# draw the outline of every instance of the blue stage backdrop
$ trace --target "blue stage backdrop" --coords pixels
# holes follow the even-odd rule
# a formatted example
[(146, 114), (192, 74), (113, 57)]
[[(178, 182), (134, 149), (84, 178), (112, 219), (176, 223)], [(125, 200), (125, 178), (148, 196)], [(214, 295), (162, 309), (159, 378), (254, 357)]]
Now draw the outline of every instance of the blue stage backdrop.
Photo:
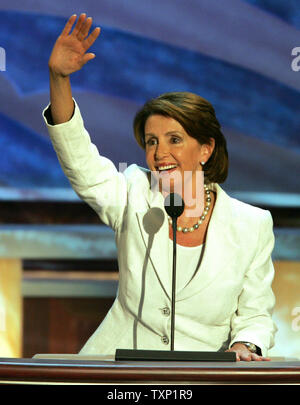
[(300, 46), (300, 9), (298, 0), (153, 0), (149, 1), (131, 0), (74, 0), (70, 1), (0, 0), (0, 46), (2, 50), (2, 69), (0, 73), (0, 187), (3, 192), (18, 189), (58, 189), (70, 187), (61, 170), (49, 140), (42, 116), (42, 110), (49, 102), (48, 59), (53, 45), (70, 14), (85, 12), (94, 19), (94, 26), (101, 26), (102, 33), (92, 48), (97, 57), (72, 77), (73, 94), (79, 104), (87, 129), (101, 153), (113, 160), (118, 168), (119, 162), (134, 163), (145, 166), (144, 153), (135, 142), (132, 129), (132, 122), (136, 112), (146, 100), (167, 91), (189, 91), (197, 93), (206, 98), (213, 104), (227, 140), (230, 160), (230, 173), (224, 187), (229, 191), (300, 193), (300, 71), (292, 70), (293, 49)]

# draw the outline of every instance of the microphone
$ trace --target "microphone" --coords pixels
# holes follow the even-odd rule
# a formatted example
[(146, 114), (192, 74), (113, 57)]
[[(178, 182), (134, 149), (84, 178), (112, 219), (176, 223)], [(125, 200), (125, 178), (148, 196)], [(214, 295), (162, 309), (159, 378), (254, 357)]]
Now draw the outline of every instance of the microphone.
[(164, 204), (165, 209), (168, 215), (173, 219), (177, 220), (178, 217), (181, 216), (184, 210), (185, 205), (183, 200), (179, 194), (174, 193), (170, 193), (165, 199)]
[(173, 244), (173, 253), (172, 284), (172, 288), (171, 311), (171, 351), (174, 351), (174, 342), (175, 320), (175, 305), (176, 283), (176, 242), (177, 222), (177, 218), (183, 214), (184, 208), (184, 202), (180, 195), (175, 193), (171, 193), (165, 198), (164, 205), (165, 209), (167, 213), (172, 219)]

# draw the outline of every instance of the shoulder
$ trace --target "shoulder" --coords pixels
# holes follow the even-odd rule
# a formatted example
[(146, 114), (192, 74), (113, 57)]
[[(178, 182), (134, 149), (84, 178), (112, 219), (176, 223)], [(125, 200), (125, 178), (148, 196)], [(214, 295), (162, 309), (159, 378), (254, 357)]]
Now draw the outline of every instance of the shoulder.
[(228, 207), (228, 219), (225, 220), (228, 227), (228, 231), (236, 242), (237, 246), (244, 249), (254, 255), (259, 251), (263, 251), (266, 247), (268, 252), (271, 252), (274, 246), (275, 239), (273, 229), (273, 220), (270, 211), (250, 204), (233, 197), (223, 191), (222, 196), (226, 201), (223, 208)]
[(149, 191), (150, 186), (151, 182), (151, 172), (147, 169), (142, 167), (135, 164), (131, 164), (124, 170), (123, 174), (126, 180), (127, 184), (128, 190), (131, 190), (133, 192), (140, 192), (144, 191), (145, 193)]
[(224, 201), (224, 207), (226, 206), (230, 212), (228, 213), (233, 223), (240, 224), (241, 226), (247, 224), (247, 226), (252, 226), (256, 227), (261, 225), (272, 226), (273, 222), (271, 214), (269, 210), (258, 207), (240, 200), (234, 197), (230, 196), (230, 194), (226, 192), (217, 184), (217, 196)]
[(232, 197), (229, 197), (231, 201), (233, 215), (235, 215), (239, 218), (243, 218), (242, 217), (258, 221), (264, 221), (270, 219), (271, 217), (270, 211), (261, 208), (242, 201)]
[(273, 243), (274, 236), (273, 231), (273, 220), (270, 211), (257, 207), (234, 198), (231, 198), (232, 206), (232, 210), (235, 226), (238, 231), (245, 236), (247, 240), (254, 242), (259, 240), (261, 244), (264, 241), (270, 240)]
[(149, 177), (150, 171), (147, 169), (142, 167), (135, 164), (132, 164), (125, 168), (125, 169), (123, 173), (126, 178), (128, 182), (133, 182), (139, 179), (144, 182), (149, 184)]

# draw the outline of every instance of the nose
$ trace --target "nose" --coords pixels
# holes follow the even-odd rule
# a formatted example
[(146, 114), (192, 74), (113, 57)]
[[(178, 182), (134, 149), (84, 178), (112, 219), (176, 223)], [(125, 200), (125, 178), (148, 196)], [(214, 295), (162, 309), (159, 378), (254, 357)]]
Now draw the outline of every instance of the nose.
[(156, 146), (155, 152), (154, 156), (156, 161), (160, 161), (161, 160), (169, 154), (169, 149), (167, 144), (163, 142), (159, 142)]

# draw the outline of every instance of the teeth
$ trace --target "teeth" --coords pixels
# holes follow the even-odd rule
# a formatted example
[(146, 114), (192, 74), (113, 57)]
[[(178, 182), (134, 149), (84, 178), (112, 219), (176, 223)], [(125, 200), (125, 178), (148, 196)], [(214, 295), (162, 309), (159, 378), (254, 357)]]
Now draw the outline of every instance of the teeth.
[(177, 165), (168, 165), (166, 166), (160, 166), (158, 169), (159, 171), (166, 170), (173, 168), (177, 167), (175, 166)]

